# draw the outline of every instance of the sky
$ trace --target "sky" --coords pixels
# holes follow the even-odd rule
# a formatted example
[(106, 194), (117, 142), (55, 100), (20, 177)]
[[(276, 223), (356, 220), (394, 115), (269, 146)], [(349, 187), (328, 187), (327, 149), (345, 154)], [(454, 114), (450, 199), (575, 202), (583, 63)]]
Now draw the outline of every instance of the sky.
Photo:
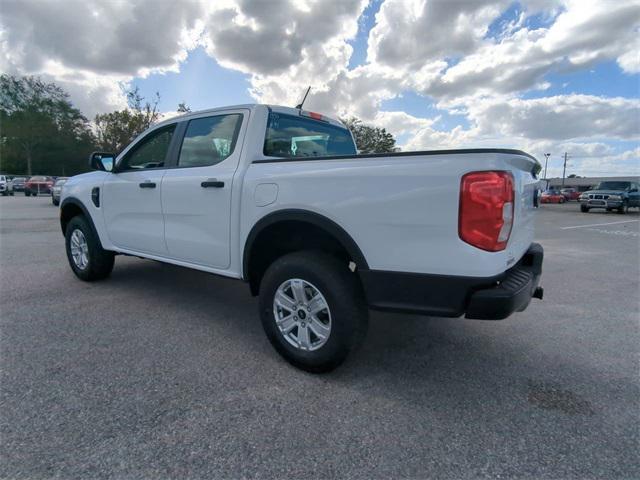
[(313, 87), (304, 108), (337, 117), (355, 116), (394, 134), (402, 151), (474, 147), (503, 147), (523, 149), (544, 162), (544, 153), (550, 153), (548, 177), (561, 175), (564, 152), (569, 153), (567, 175), (640, 175), (640, 0), (218, 0), (214, 2), (202, 0), (0, 0), (0, 73), (38, 75), (63, 87), (87, 117), (125, 107), (124, 89), (137, 87), (148, 99), (159, 91), (161, 112), (169, 116), (183, 101), (193, 110), (244, 103), (265, 103), (295, 106), (308, 86)]

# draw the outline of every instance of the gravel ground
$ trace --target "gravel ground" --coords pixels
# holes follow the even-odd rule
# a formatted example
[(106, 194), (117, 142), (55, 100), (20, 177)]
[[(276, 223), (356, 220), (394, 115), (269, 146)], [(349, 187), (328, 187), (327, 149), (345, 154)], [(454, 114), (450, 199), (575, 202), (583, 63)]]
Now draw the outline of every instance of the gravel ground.
[(88, 285), (75, 279), (67, 264), (55, 209), (48, 198), (0, 198), (0, 477), (5, 478), (352, 478), (640, 478), (639, 459), (639, 256), (640, 216), (636, 209), (627, 215), (599, 213), (580, 214), (576, 204), (542, 206), (538, 221), (538, 239), (546, 249), (543, 281), (545, 301), (533, 301), (528, 310), (500, 323), (373, 313), (367, 342), (344, 366), (331, 374), (316, 376), (295, 370), (277, 356), (262, 333), (256, 303), (243, 283), (145, 260), (119, 257), (109, 280)]

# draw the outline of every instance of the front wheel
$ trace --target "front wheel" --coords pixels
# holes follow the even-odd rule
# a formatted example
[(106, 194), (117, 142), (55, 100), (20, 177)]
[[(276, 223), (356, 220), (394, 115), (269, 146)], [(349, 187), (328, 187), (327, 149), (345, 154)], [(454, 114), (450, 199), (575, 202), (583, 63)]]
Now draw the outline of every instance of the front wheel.
[(589, 209), (586, 205), (581, 205), (580, 210), (582, 211), (580, 212), (586, 213), (590, 210)]
[(304, 370), (315, 373), (328, 372), (342, 364), (350, 352), (356, 348), (364, 337), (368, 323), (368, 311), (360, 283), (356, 275), (350, 271), (346, 263), (321, 252), (306, 251), (288, 254), (275, 261), (267, 270), (260, 285), (260, 314), (265, 333), (276, 350), (291, 364)]
[(110, 275), (114, 265), (114, 253), (103, 249), (100, 244), (99, 240), (86, 219), (82, 215), (78, 215), (70, 220), (69, 224), (67, 225), (65, 235), (66, 251), (69, 263), (75, 275), (82, 280), (87, 281), (91, 281), (103, 279)]

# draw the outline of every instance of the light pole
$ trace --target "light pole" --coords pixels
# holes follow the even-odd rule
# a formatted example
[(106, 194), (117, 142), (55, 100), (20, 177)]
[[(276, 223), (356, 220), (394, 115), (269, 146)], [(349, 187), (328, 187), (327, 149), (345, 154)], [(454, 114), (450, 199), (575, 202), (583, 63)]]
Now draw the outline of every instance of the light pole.
[(544, 177), (545, 181), (547, 177), (547, 167), (548, 159), (551, 154), (549, 153), (544, 153), (545, 159), (545, 164)]
[(544, 153), (545, 159), (545, 166), (544, 175), (545, 185), (545, 189), (548, 189), (547, 173), (547, 169), (548, 159), (551, 154), (549, 153)]

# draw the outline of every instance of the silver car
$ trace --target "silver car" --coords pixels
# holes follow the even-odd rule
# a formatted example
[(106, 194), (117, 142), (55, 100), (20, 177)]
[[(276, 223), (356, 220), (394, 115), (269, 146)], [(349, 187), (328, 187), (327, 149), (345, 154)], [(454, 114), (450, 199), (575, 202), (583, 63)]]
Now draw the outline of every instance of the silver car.
[(53, 205), (58, 206), (60, 202), (60, 198), (62, 189), (62, 187), (66, 182), (68, 178), (66, 177), (60, 177), (56, 179), (56, 180), (52, 188), (51, 194), (52, 196), (52, 201)]
[(3, 196), (11, 195), (12, 197), (14, 194), (12, 181), (10, 180), (5, 176), (4, 175), (0, 175), (0, 194)]

